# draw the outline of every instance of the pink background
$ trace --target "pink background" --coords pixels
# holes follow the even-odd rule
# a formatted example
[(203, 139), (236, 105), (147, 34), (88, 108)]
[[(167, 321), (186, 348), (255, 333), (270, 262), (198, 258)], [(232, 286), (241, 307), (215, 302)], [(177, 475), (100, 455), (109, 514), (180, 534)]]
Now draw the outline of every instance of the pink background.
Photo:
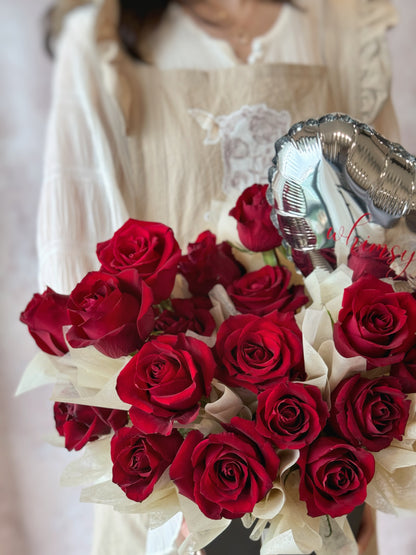
[[(81, 555), (89, 553), (92, 521), (92, 507), (78, 503), (79, 490), (60, 488), (59, 477), (62, 469), (74, 456), (43, 442), (52, 425), (51, 404), (48, 400), (49, 390), (44, 388), (14, 399), (13, 394), (24, 368), (36, 351), (34, 344), (17, 317), (36, 289), (35, 215), (42, 170), (42, 157), (47, 113), (50, 100), (51, 65), (43, 53), (41, 45), (41, 17), (50, 0), (3, 0), (0, 4), (0, 35), (2, 39), (0, 58), (0, 72), (3, 76), (0, 111), (0, 193), (0, 235), (2, 259), (1, 272), (1, 327), (2, 381), (0, 392), (0, 552), (12, 555)], [(399, 26), (390, 33), (394, 75), (393, 98), (399, 117), (403, 147), (416, 154), (416, 76), (414, 70), (415, 47), (413, 42), (416, 26), (416, 3), (411, 0), (395, 0), (401, 18)], [(380, 515), (378, 531), (381, 555), (394, 551), (403, 555), (413, 555), (416, 541), (416, 517), (398, 519)]]

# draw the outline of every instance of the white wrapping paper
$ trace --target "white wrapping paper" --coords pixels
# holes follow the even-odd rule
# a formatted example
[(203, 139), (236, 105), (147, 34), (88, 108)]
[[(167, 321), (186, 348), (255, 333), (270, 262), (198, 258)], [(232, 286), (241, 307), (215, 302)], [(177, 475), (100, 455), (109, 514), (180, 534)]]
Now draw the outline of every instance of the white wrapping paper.
[(373, 479), (367, 487), (367, 502), (375, 508), (384, 512), (398, 515), (416, 511), (416, 393), (408, 396), (411, 400), (410, 414), (402, 442), (395, 439), (389, 447), (374, 454), (376, 465), (376, 471)]
[(57, 357), (42, 352), (38, 352), (33, 358), (26, 368), (20, 381), (15, 395), (19, 395), (36, 388), (44, 385), (56, 383), (57, 379), (65, 379), (65, 375), (59, 371), (55, 363)]

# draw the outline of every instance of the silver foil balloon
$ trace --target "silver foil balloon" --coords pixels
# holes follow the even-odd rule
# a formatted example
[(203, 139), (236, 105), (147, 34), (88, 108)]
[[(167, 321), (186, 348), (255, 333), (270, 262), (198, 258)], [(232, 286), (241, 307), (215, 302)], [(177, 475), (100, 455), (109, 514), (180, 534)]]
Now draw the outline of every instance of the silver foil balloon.
[(275, 145), (276, 154), (269, 172), (268, 200), (273, 207), (272, 220), (290, 247), (310, 254), (314, 266), (326, 266), (325, 260), (319, 254), (320, 249), (334, 246), (337, 241), (342, 241), (346, 247), (365, 241), (382, 246), (387, 245), (397, 259), (407, 264), (411, 254), (416, 248), (416, 203), (415, 186), (416, 158), (408, 153), (400, 145), (390, 142), (370, 127), (345, 115), (330, 114), (318, 119), (296, 123)]

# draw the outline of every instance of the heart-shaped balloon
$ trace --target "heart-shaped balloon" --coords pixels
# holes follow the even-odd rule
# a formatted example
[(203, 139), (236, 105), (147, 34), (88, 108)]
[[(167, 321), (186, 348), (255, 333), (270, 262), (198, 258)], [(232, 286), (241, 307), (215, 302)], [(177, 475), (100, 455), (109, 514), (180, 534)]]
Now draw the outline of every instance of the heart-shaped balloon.
[(295, 124), (275, 145), (276, 154), (269, 172), (268, 200), (273, 207), (272, 219), (290, 248), (310, 253), (314, 266), (327, 265), (319, 254), (321, 248), (334, 247), (336, 243), (342, 243), (347, 252), (353, 244), (365, 241), (394, 248), (394, 256), (403, 271), (410, 275), (416, 276), (416, 199), (415, 188), (416, 158), (399, 145), (389, 141), (367, 125), (341, 114), (328, 114), (317, 120), (309, 120)]

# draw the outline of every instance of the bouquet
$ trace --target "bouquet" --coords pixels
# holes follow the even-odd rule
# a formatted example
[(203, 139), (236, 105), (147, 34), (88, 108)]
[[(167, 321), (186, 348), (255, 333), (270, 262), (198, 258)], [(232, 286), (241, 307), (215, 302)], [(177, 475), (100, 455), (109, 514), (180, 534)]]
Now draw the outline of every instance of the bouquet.
[[(348, 266), (339, 266), (332, 274), (297, 262), (306, 274), (305, 285), (292, 285), (292, 275), (281, 252), (281, 237), (270, 221), (264, 185), (254, 185), (243, 193), (232, 210), (242, 244), (252, 251), (262, 251), (268, 264), (250, 272), (236, 259), (228, 242), (217, 244), (213, 233), (204, 231), (182, 256), (172, 231), (163, 224), (130, 220), (109, 239), (96, 247), (101, 270), (88, 273), (67, 297), (48, 290), (33, 297), (21, 317), (43, 353), (28, 369), (23, 385), (41, 373), (56, 378), (54, 414), (57, 429), (69, 450), (85, 448), (85, 457), (66, 470), (66, 481), (97, 481), (84, 490), (84, 499), (111, 503), (121, 511), (155, 512), (155, 525), (182, 510), (191, 533), (186, 542), (198, 550), (225, 528), (231, 519), (242, 518), (257, 539), (263, 536), (262, 553), (272, 553), (290, 539), (300, 553), (319, 549), (330, 527), (335, 541), (350, 541), (344, 516), (366, 500), (375, 507), (394, 512), (395, 507), (412, 508), (415, 502), (403, 489), (416, 481), (414, 398), (416, 390), (416, 301), (412, 293), (395, 290), (390, 260), (369, 245), (353, 247)], [(326, 252), (327, 258), (335, 264), (334, 253)]]
[(52, 381), (56, 430), (68, 450), (83, 450), (83, 458), (70, 464), (63, 474), (63, 483), (83, 486), (81, 500), (109, 504), (121, 512), (151, 514), (151, 527), (159, 526), (181, 511), (190, 533), (180, 547), (180, 553), (201, 549), (226, 529), (232, 519), (241, 519), (255, 541), (261, 539), (261, 554), (292, 553), (356, 553), (356, 545), (345, 516), (364, 502), (390, 513), (416, 509), (413, 492), (416, 485), (416, 298), (395, 252), (370, 241), (340, 241), (348, 255), (343, 263), (333, 248), (321, 249), (320, 254), (334, 270), (315, 268), (306, 254), (290, 250), (270, 218), (271, 207), (266, 198), (267, 185), (255, 184), (240, 195), (228, 216), (236, 225), (239, 243), (217, 242), (215, 234), (205, 230), (183, 255), (171, 229), (160, 223), (129, 220), (110, 239), (96, 245), (100, 270), (89, 272), (67, 296), (49, 289), (33, 297), (20, 317), (42, 351), (29, 366), (22, 380), (20, 391)]

